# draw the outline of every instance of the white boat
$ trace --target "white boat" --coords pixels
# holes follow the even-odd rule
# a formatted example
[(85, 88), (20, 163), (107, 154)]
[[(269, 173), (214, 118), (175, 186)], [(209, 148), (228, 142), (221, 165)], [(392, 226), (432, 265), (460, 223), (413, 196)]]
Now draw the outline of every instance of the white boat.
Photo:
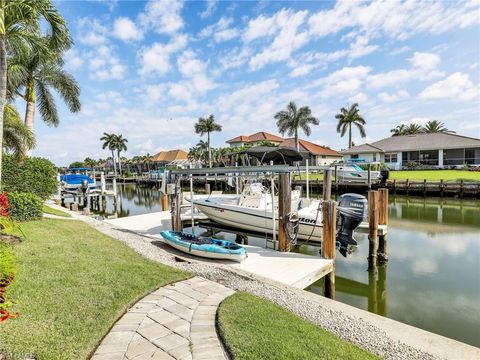
[[(368, 183), (368, 171), (363, 169), (359, 165), (352, 163), (337, 164), (337, 176), (339, 182), (345, 182), (360, 183), (364, 184)], [(381, 171), (370, 171), (371, 184), (374, 184), (380, 182), (382, 178)], [(336, 169), (331, 166), (330, 170), (334, 171)]]
[[(271, 193), (261, 183), (252, 183), (245, 186), (244, 190), (240, 196), (231, 198), (210, 196), (209, 198), (198, 198), (193, 201), (195, 207), (212, 220), (220, 224), (257, 232), (271, 234), (273, 233), (272, 199)], [(302, 207), (302, 201), (299, 190), (292, 190), (292, 210), (297, 212), (299, 219), (298, 238), (304, 240), (321, 241), (322, 233), (322, 216), (319, 201), (314, 201), (308, 206)], [(278, 200), (275, 196), (274, 200), (275, 204), (276, 223), (278, 223)]]

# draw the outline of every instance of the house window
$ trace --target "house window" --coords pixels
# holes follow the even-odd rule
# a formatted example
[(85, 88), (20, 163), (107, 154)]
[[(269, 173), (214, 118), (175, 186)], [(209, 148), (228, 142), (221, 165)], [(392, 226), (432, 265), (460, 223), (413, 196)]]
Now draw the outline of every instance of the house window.
[(376, 153), (374, 153), (373, 156), (373, 162), (376, 162), (377, 160)]
[(465, 149), (465, 163), (468, 164), (475, 164), (475, 149), (471, 148), (472, 149)]
[(397, 161), (397, 153), (386, 153), (385, 156), (385, 162), (388, 163), (396, 163)]
[(359, 157), (359, 155), (357, 154), (354, 154), (350, 155), (350, 158), (353, 159), (358, 159)]

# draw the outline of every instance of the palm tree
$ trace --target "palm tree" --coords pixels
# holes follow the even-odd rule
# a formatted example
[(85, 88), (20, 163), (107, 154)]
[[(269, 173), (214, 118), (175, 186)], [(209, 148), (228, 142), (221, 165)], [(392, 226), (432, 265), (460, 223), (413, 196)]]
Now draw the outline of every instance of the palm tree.
[(3, 147), (20, 159), (25, 158), (25, 150), (32, 149), (35, 145), (35, 136), (24, 124), (18, 112), (11, 104), (7, 104), (4, 109), (4, 118), (3, 141)]
[(345, 134), (348, 127), (349, 133), (349, 148), (353, 147), (352, 146), (352, 124), (354, 124), (358, 129), (362, 138), (366, 138), (366, 134), (364, 126), (366, 122), (360, 114), (359, 115), (358, 103), (355, 103), (348, 108), (342, 107), (340, 111), (335, 117), (338, 121), (337, 128), (337, 132), (341, 134), (342, 138)]
[(392, 136), (401, 136), (406, 134), (406, 125), (404, 124), (400, 124), (402, 125), (397, 125), (396, 127), (391, 129), (390, 131), (392, 134)]
[[(37, 51), (42, 52), (49, 48), (62, 49), (63, 45), (65, 50), (70, 44), (70, 37), (66, 23), (50, 0), (38, 0), (34, 1), (24, 0), (9, 1), (5, 0), (0, 0), (0, 132), (3, 133), (4, 123), (4, 109), (6, 105), (7, 93), (7, 58), (8, 54), (14, 53), (15, 49), (28, 48), (35, 48)], [(41, 20), (45, 20), (43, 26), (47, 25), (49, 32), (47, 48), (39, 39)], [(3, 137), (0, 137), (0, 149), (3, 148)], [(2, 154), (0, 150), (0, 165)], [(0, 184), (1, 182), (1, 168), (0, 170)]]
[(150, 172), (150, 163), (153, 159), (153, 156), (148, 153), (146, 155), (142, 157), (145, 164), (146, 161), (147, 167), (147, 171)]
[(121, 135), (114, 135), (115, 139), (114, 137), (115, 148), (117, 151), (117, 156), (119, 167), (119, 173), (122, 174), (122, 168), (121, 157), (120, 155), (122, 151), (127, 151), (127, 148), (126, 143), (129, 141), (125, 138), (123, 138), (123, 135), (119, 134)]
[(99, 139), (103, 142), (102, 149), (108, 148), (111, 151), (112, 155), (112, 159), (114, 170), (114, 174), (116, 175), (117, 174), (115, 158), (115, 154), (114, 152), (116, 149), (116, 135), (112, 133), (113, 134), (109, 134), (105, 132), (104, 131), (104, 135)]
[(276, 113), (274, 117), (277, 121), (276, 124), (280, 132), (283, 136), (286, 132), (290, 136), (294, 135), (295, 141), (295, 146), (297, 151), (299, 151), (299, 146), (298, 131), (300, 127), (308, 137), (311, 133), (311, 129), (310, 125), (319, 125), (319, 120), (313, 116), (309, 107), (305, 106), (298, 109), (295, 103), (292, 100), (287, 106), (287, 110), (283, 110)]
[(421, 125), (414, 123), (413, 123), (406, 126), (405, 131), (405, 135), (413, 135), (418, 134), (423, 132), (423, 129)]
[(444, 125), (444, 123), (437, 120), (429, 120), (423, 127), (423, 132), (426, 133), (455, 133), (455, 131), (448, 130)]
[[(27, 52), (19, 52), (12, 57), (9, 61), (8, 68), (8, 89), (9, 93), (18, 95), (25, 100), (26, 104), (25, 121), (25, 125), (34, 133), (35, 104), (37, 106), (43, 120), (49, 125), (58, 126), (59, 122), (59, 117), (52, 90), (54, 90), (58, 93), (72, 113), (76, 113), (80, 111), (81, 106), (79, 98), (80, 94), (80, 89), (78, 84), (72, 75), (68, 74), (62, 67), (61, 53), (53, 51), (43, 54), (33, 51)], [(44, 42), (48, 42), (45, 38)]]
[(215, 124), (214, 114), (210, 114), (207, 118), (199, 118), (197, 123), (195, 125), (195, 132), (201, 136), (207, 134), (208, 155), (208, 159), (209, 167), (212, 167), (211, 155), (210, 144), (210, 133), (215, 131), (222, 132), (222, 126), (216, 123)]

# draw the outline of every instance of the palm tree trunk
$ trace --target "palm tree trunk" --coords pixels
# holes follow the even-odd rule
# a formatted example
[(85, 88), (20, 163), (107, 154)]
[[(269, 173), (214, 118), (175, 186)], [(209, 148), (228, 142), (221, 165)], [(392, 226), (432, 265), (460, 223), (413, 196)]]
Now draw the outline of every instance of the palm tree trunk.
[(120, 151), (118, 151), (117, 154), (118, 163), (119, 167), (119, 175), (123, 174), (122, 173), (122, 166), (121, 162)]
[(209, 168), (212, 168), (211, 156), (210, 139), (210, 132), (207, 133), (208, 139), (208, 158)]
[[(26, 103), (25, 124), (28, 129), (33, 133), (34, 133), (35, 110), (35, 97), (33, 85), (33, 79), (29, 78), (26, 85), (26, 90), (25, 97)], [(25, 149), (25, 153), (28, 157), (32, 154), (30, 149)]]
[(299, 143), (298, 134), (298, 130), (296, 127), (295, 132), (295, 145), (296, 151), (299, 151)]
[[(6, 52), (5, 35), (4, 33), (0, 35), (0, 133), (2, 136), (0, 136), (0, 187), (1, 185), (1, 173), (3, 148), (3, 134), (4, 110), (6, 99), (7, 68)], [(1, 9), (0, 15), (3, 19), (0, 19), (2, 26), (4, 23), (4, 9)]]
[(353, 124), (349, 123), (349, 148), (353, 147), (352, 146), (352, 125)]
[(117, 175), (116, 164), (115, 159), (115, 155), (114, 150), (111, 150), (112, 154), (112, 163), (113, 161), (114, 174)]

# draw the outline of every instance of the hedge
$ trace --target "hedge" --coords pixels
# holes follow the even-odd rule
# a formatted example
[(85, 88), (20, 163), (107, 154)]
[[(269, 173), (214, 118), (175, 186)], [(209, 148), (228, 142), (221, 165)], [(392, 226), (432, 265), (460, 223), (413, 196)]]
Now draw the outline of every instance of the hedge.
[(38, 219), (42, 217), (43, 213), (43, 202), (41, 198), (36, 195), (28, 193), (24, 193), (9, 192), (7, 195), (10, 208), (10, 215), (13, 220), (20, 221), (26, 221)]
[(56, 167), (47, 159), (36, 157), (27, 158), (23, 161), (19, 161), (13, 156), (4, 154), (2, 164), (2, 184), (3, 190), (8, 192), (31, 193), (36, 195), (45, 200), (57, 192), (57, 181), (56, 177), (57, 173)]

